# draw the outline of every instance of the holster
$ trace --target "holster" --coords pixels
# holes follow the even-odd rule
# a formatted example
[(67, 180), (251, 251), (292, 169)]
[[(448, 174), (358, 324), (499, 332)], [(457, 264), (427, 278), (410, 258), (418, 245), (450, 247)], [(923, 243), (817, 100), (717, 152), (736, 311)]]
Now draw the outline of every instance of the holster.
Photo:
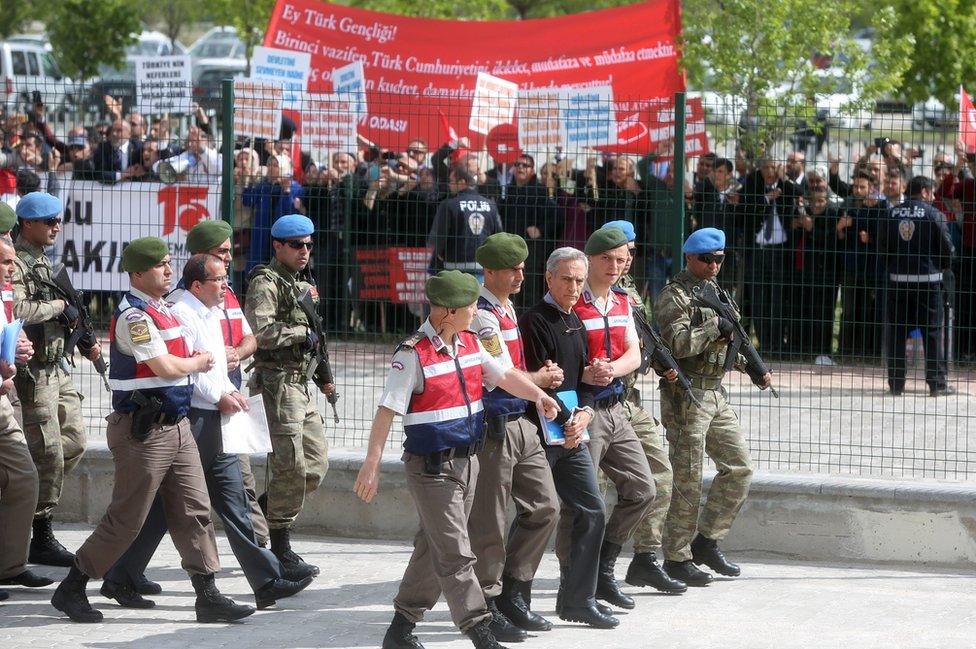
[(424, 462), (424, 473), (428, 475), (437, 475), (441, 473), (443, 460), (439, 453), (425, 456)]
[(487, 438), (494, 440), (501, 440), (505, 438), (506, 432), (506, 427), (508, 419), (506, 415), (495, 415), (486, 417)]
[(146, 396), (135, 390), (131, 395), (131, 400), (139, 406), (132, 414), (132, 423), (131, 434), (133, 438), (141, 442), (146, 440), (150, 434), (152, 429), (158, 422), (163, 403), (160, 399), (154, 396)]

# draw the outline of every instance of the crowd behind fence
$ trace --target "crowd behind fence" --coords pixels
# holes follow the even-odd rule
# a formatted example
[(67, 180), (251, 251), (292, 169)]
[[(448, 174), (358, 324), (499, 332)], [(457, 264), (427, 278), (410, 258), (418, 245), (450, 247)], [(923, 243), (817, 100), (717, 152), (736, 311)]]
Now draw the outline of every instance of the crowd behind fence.
[[(353, 147), (312, 156), (297, 122), (286, 116), (277, 139), (223, 138), (226, 110), (185, 116), (125, 114), (109, 97), (103, 111), (52, 116), (41, 103), (5, 116), (0, 192), (11, 197), (35, 180), (63, 197), (67, 208), (54, 262), (64, 261), (89, 294), (102, 331), (126, 281), (116, 262), (126, 241), (149, 234), (169, 236), (176, 259), (186, 258), (179, 237), (201, 218), (221, 216), (234, 223), (234, 288), (243, 297), (248, 272), (270, 256), (270, 225), (282, 215), (301, 211), (317, 225), (312, 271), (318, 284), (339, 388), (341, 425), (328, 431), (334, 446), (363, 446), (395, 342), (416, 328), (424, 316), (423, 280), (441, 267), (477, 271), (461, 236), (446, 225), (445, 204), (460, 188), (472, 195), (471, 217), (486, 235), (497, 228), (523, 236), (529, 244), (525, 284), (515, 303), (520, 310), (543, 298), (545, 258), (556, 246), (582, 247), (589, 233), (606, 222), (625, 218), (636, 225), (638, 249), (632, 272), (648, 305), (681, 263), (674, 240), (698, 227), (718, 227), (727, 233), (729, 253), (719, 281), (735, 296), (762, 355), (772, 363), (780, 400), (734, 376), (726, 383), (760, 467), (778, 470), (968, 479), (976, 468), (973, 401), (976, 328), (976, 154), (958, 147), (951, 114), (940, 128), (915, 124), (910, 115), (871, 113), (866, 121), (838, 119), (825, 112), (809, 123), (781, 118), (767, 125), (703, 105), (709, 152), (675, 162), (673, 148), (663, 146), (639, 155), (611, 155), (592, 150), (525, 151), (505, 165), (445, 130), (443, 141), (412, 140), (391, 150), (360, 138)], [(942, 213), (953, 254), (936, 253), (932, 290), (938, 309), (912, 315), (891, 281), (897, 247), (888, 243), (893, 208), (904, 203), (917, 176), (931, 179), (931, 205)], [(99, 436), (108, 401), (90, 367), (82, 362), (77, 371), (93, 438)], [(940, 345), (955, 395), (929, 397), (934, 361), (925, 354)], [(656, 376), (641, 381), (646, 405), (657, 411)], [(449, 126), (468, 117), (433, 113), (423, 118)], [(907, 373), (903, 390), (892, 390), (891, 369)], [(232, 213), (220, 213), (220, 194), (232, 191)]]

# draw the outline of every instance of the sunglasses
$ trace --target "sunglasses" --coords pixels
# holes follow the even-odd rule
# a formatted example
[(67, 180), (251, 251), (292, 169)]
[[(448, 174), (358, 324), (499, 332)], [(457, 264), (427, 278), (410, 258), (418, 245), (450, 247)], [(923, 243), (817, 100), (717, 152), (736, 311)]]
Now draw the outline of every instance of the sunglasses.
[(305, 242), (290, 240), (284, 242), (287, 246), (291, 248), (296, 250), (300, 250), (304, 248), (311, 251), (313, 247), (313, 242)]
[(44, 220), (45, 225), (49, 227), (54, 227), (62, 224), (62, 219), (58, 217), (53, 218), (49, 218)]
[(706, 253), (698, 255), (698, 260), (706, 264), (716, 263), (717, 264), (722, 264), (725, 259), (725, 254), (720, 254)]

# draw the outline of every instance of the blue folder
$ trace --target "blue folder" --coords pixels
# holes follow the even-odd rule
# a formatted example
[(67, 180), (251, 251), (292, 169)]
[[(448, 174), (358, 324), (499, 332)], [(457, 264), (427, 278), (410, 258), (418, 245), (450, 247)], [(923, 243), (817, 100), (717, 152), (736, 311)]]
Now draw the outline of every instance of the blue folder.
[[(543, 427), (544, 438), (547, 445), (562, 445), (565, 441), (565, 434), (562, 425), (553, 420), (546, 420), (543, 413), (539, 412), (539, 420)], [(571, 411), (578, 408), (579, 402), (576, 390), (567, 390), (565, 391), (557, 392), (556, 396), (567, 410)], [(584, 440), (588, 440), (588, 435), (584, 432)]]
[(15, 363), (16, 349), (17, 341), (23, 326), (23, 321), (18, 319), (5, 325), (2, 330), (2, 334), (0, 334), (0, 359), (12, 365)]

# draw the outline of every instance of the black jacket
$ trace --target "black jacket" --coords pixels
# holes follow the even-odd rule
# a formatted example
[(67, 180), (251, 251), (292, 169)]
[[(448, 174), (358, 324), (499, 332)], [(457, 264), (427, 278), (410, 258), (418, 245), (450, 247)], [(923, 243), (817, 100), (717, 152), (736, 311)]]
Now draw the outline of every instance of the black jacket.
[(879, 233), (879, 247), (885, 256), (891, 281), (898, 282), (924, 283), (940, 281), (942, 269), (948, 267), (955, 252), (943, 213), (930, 204), (916, 199), (910, 199), (892, 208)]

